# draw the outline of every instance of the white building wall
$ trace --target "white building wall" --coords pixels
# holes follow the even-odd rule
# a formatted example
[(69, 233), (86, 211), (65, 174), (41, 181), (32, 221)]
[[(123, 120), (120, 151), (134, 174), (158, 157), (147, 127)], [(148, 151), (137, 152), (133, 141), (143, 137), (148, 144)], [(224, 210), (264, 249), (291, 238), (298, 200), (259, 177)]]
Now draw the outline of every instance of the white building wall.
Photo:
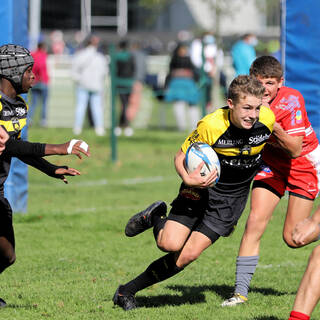
[[(224, 0), (225, 2), (229, 2), (232, 13), (231, 15), (225, 15), (221, 17), (220, 26), (220, 31), (222, 36), (237, 34), (241, 34), (249, 32), (253, 32), (257, 34), (264, 34), (268, 33), (265, 23), (265, 16), (263, 12), (259, 11), (254, 0)], [(191, 13), (199, 26), (206, 30), (215, 30), (215, 14), (208, 4), (211, 1), (215, 3), (216, 0), (184, 0), (189, 8)]]

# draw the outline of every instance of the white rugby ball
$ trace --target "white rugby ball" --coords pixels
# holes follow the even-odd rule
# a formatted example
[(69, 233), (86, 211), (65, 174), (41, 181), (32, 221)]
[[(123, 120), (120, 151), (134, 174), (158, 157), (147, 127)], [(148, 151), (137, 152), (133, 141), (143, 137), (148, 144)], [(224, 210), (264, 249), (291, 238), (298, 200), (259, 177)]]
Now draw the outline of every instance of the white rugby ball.
[(215, 168), (217, 169), (218, 179), (214, 182), (217, 183), (220, 176), (221, 169), (219, 160), (218, 156), (211, 146), (205, 143), (200, 142), (196, 142), (189, 146), (187, 150), (185, 160), (186, 168), (189, 173), (194, 171), (203, 160), (204, 164), (200, 172), (201, 176), (205, 176)]

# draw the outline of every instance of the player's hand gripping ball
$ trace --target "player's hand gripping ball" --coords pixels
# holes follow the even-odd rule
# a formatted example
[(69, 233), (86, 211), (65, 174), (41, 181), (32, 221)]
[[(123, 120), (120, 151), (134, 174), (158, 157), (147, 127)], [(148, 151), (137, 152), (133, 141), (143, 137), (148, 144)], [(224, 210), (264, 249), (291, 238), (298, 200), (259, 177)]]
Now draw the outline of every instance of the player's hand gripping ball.
[(221, 171), (220, 162), (218, 157), (216, 153), (211, 146), (205, 143), (200, 142), (196, 142), (189, 146), (189, 148), (187, 149), (185, 161), (186, 168), (189, 173), (194, 171), (199, 165), (203, 160), (204, 164), (200, 172), (201, 176), (206, 176), (210, 172), (216, 168), (218, 177), (215, 182), (217, 183), (219, 179)]

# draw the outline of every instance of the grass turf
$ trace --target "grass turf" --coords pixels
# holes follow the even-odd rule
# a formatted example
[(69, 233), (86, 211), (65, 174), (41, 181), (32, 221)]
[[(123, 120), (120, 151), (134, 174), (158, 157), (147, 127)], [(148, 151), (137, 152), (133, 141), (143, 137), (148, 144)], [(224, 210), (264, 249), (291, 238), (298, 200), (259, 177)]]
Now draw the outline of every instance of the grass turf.
[[(161, 199), (169, 203), (176, 196), (180, 181), (173, 167), (173, 157), (183, 141), (184, 134), (160, 130), (137, 131), (133, 138), (119, 138), (118, 151), (118, 162), (114, 165), (110, 160), (110, 143), (108, 137), (95, 137), (93, 130), (85, 130), (83, 136), (91, 148), (92, 157), (81, 161), (74, 157), (52, 157), (48, 159), (55, 163), (66, 164), (82, 171), (81, 177), (70, 177), (68, 186), (29, 168), (29, 209), (26, 215), (14, 215), (17, 261), (0, 276), (0, 296), (7, 301), (8, 307), (0, 310), (0, 319), (162, 319), (229, 319), (274, 319), (287, 319), (292, 306), (296, 291), (311, 251), (315, 244), (296, 250), (290, 249), (283, 244), (281, 235), (287, 199), (282, 200), (275, 213), (262, 240), (259, 265), (253, 279), (248, 303), (235, 308), (221, 308), (220, 303), (230, 295), (233, 288), (236, 256), (248, 211), (248, 207), (243, 215), (234, 234), (228, 238), (222, 238), (213, 246), (205, 251), (200, 258), (175, 277), (137, 293), (137, 300), (141, 308), (128, 312), (113, 306), (111, 299), (118, 285), (127, 282), (144, 270), (155, 259), (163, 254), (155, 246), (151, 230), (133, 238), (126, 238), (123, 231), (129, 217), (152, 202)], [(29, 132), (30, 141), (62, 143), (72, 136), (70, 129), (43, 129), (32, 127)], [(313, 319), (320, 318), (318, 307), (313, 314)]]

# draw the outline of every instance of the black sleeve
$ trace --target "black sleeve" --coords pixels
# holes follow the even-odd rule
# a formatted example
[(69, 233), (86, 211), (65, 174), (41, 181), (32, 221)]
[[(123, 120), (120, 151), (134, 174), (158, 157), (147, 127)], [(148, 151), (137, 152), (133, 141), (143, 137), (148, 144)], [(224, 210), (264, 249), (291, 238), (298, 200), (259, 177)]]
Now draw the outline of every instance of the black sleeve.
[(25, 163), (32, 166), (41, 171), (49, 176), (56, 178), (61, 178), (61, 175), (59, 175), (55, 174), (55, 171), (59, 168), (63, 168), (68, 169), (68, 167), (66, 166), (57, 166), (40, 157), (20, 156), (18, 158)]
[(39, 143), (34, 143), (22, 140), (18, 140), (11, 137), (6, 143), (4, 153), (10, 156), (14, 156), (17, 157), (22, 156), (26, 156), (41, 157), (45, 155), (45, 144)]

